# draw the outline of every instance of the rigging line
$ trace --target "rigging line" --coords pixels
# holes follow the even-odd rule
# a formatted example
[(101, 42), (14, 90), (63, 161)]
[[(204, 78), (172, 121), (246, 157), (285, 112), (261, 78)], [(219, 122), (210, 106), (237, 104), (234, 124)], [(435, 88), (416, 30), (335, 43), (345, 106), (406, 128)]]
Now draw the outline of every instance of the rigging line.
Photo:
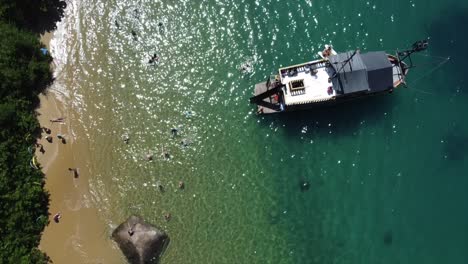
[(450, 57), (436, 56), (435, 55), (423, 54), (417, 53), (414, 55), (421, 56), (435, 58), (445, 60), (450, 59)]
[(438, 62), (435, 62), (431, 63), (426, 63), (414, 65), (413, 67), (417, 67), (420, 68), (426, 66), (431, 66), (438, 67), (433, 65), (437, 65), (442, 62), (440, 62), (436, 63)]
[(435, 95), (435, 94), (424, 90), (413, 88), (410, 89), (413, 90), (426, 94), (431, 95)]
[(410, 83), (409, 85), (413, 85), (418, 81), (419, 81), (427, 76), (431, 74), (436, 70), (440, 68), (446, 63), (450, 60), (450, 56), (449, 58), (445, 58), (447, 59), (445, 60), (438, 64), (438, 65), (428, 72), (415, 80)]

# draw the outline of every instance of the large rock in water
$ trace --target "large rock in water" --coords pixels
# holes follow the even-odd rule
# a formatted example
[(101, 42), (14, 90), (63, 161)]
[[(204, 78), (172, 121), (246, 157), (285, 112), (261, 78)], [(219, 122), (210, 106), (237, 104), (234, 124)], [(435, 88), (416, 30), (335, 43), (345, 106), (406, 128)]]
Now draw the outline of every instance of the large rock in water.
[(169, 243), (169, 238), (166, 233), (147, 223), (140, 217), (136, 216), (131, 216), (123, 223), (116, 228), (112, 234), (112, 238), (116, 241), (120, 248), (131, 264), (148, 264), (157, 263), (160, 256)]

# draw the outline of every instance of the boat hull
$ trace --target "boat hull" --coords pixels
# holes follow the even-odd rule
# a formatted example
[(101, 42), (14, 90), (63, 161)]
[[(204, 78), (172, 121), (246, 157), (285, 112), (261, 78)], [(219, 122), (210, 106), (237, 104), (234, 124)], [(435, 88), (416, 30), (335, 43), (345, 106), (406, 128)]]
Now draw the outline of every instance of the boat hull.
[[(257, 114), (272, 114), (284, 112), (289, 112), (305, 110), (321, 108), (322, 107), (333, 106), (339, 104), (368, 98), (369, 97), (377, 96), (392, 93), (394, 89), (388, 89), (383, 91), (371, 93), (360, 93), (344, 96), (335, 97), (334, 99), (320, 102), (316, 102), (307, 104), (303, 104), (284, 106), (283, 110), (276, 110), (268, 107), (264, 105), (257, 105)], [(256, 85), (264, 84), (265, 83), (260, 83)]]

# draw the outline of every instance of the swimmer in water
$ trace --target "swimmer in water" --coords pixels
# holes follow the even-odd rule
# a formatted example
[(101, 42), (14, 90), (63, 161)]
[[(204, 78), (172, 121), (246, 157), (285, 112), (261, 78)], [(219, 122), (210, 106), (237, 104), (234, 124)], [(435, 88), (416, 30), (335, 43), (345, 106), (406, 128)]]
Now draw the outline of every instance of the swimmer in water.
[(127, 143), (128, 145), (130, 138), (128, 134), (124, 134), (123, 136), (122, 134), (122, 139), (126, 145)]
[(153, 154), (152, 153), (148, 153), (146, 156), (146, 160), (150, 161), (153, 160)]
[(170, 213), (169, 212), (165, 214), (164, 217), (166, 221), (169, 221), (171, 218), (172, 217)]
[(150, 58), (148, 62), (150, 64), (156, 63), (159, 62), (159, 58), (155, 52)]
[(160, 192), (164, 192), (164, 188), (162, 184), (158, 181), (156, 184), (157, 187)]
[(131, 30), (131, 34), (132, 34), (134, 40), (137, 41), (138, 40), (138, 36), (135, 30)]
[(190, 141), (186, 139), (184, 139), (179, 143), (184, 147), (188, 147), (190, 145)]
[(240, 71), (244, 73), (250, 73), (252, 70), (252, 66), (249, 62), (245, 62), (247, 63), (242, 64), (240, 68)]
[(183, 190), (185, 186), (183, 181), (179, 181), (178, 188), (179, 186), (179, 189)]

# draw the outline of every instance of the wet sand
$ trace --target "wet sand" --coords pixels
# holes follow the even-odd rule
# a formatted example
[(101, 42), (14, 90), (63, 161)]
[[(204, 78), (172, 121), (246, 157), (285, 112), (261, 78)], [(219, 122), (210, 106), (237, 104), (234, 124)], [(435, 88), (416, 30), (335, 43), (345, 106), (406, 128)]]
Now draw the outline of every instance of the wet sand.
[[(44, 132), (39, 142), (44, 146), (45, 154), (40, 153), (38, 149), (36, 154), (46, 176), (46, 188), (50, 194), (50, 224), (45, 228), (39, 248), (52, 258), (53, 263), (65, 263), (69, 264), (80, 263), (124, 263), (122, 255), (116, 244), (110, 238), (111, 228), (100, 218), (98, 209), (90, 191), (90, 164), (88, 147), (89, 143), (81, 130), (79, 123), (73, 123), (73, 111), (57, 99), (57, 95), (52, 86), (48, 95), (40, 95), (41, 105), (38, 110), (41, 126), (51, 129), (52, 143), (47, 142), (45, 138), (48, 135)], [(48, 120), (64, 116), (66, 122), (60, 123), (53, 123)], [(60, 211), (62, 217), (58, 223), (54, 223), (53, 216)], [(78, 168), (79, 176), (75, 177), (67, 168)], [(66, 145), (57, 138), (57, 134), (63, 134), (66, 140)], [(41, 39), (47, 45), (51, 36), (48, 34)]]

